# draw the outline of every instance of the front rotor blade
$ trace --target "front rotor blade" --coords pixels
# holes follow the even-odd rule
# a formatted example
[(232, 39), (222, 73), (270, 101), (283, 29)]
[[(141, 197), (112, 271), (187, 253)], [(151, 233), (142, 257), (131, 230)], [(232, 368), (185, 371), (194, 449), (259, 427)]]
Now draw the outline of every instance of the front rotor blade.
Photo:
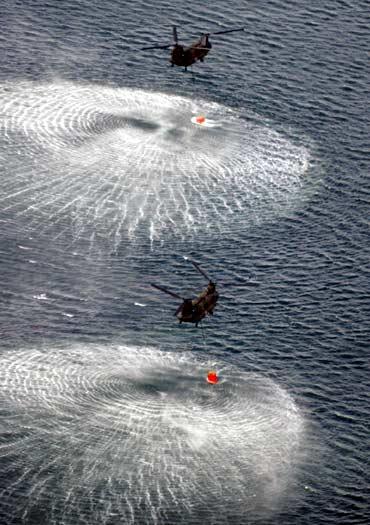
[(213, 35), (224, 34), (234, 32), (240, 31), (244, 31), (246, 29), (243, 27), (241, 28), (237, 28), (228, 30), (224, 30), (211, 33), (209, 33)]
[(178, 39), (177, 30), (176, 26), (173, 26), (173, 39), (174, 43), (178, 44), (176, 43), (178, 43)]
[(189, 259), (189, 260), (198, 271), (200, 273), (209, 281), (211, 281), (211, 280), (207, 274), (203, 271), (195, 261)]

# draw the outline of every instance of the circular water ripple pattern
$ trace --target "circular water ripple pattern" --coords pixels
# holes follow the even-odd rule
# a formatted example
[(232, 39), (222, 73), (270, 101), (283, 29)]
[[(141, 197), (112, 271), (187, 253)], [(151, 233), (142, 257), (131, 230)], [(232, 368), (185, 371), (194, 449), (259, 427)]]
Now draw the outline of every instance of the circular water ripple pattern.
[[(123, 235), (135, 238), (140, 233), (155, 241), (172, 234), (182, 238), (200, 233), (229, 231), (233, 224), (260, 222), (284, 211), (298, 202), (302, 187), (302, 179), (309, 167), (309, 152), (304, 145), (296, 145), (254, 117), (249, 121), (222, 105), (158, 93), (93, 85), (20, 83), (0, 86), (0, 154), (5, 171), (2, 175), (0, 199), (3, 221), (16, 218), (25, 230), (50, 231), (56, 236), (72, 228), (75, 237), (94, 238), (99, 235), (118, 244)], [(202, 126), (192, 123), (192, 118), (200, 112), (212, 121), (212, 126)]]
[(200, 361), (190, 354), (166, 353), (153, 348), (107, 347), (80, 347), (67, 349), (22, 350), (3, 353), (0, 358), (1, 407), (0, 464), (3, 471), (1, 493), (3, 523), (38, 520), (42, 523), (204, 523), (207, 518), (222, 525), (235, 517), (237, 524), (253, 511), (272, 513), (281, 504), (293, 478), (303, 434), (303, 420), (289, 394), (269, 379), (221, 363), (221, 382), (211, 386), (205, 381), (207, 370), (216, 363)]

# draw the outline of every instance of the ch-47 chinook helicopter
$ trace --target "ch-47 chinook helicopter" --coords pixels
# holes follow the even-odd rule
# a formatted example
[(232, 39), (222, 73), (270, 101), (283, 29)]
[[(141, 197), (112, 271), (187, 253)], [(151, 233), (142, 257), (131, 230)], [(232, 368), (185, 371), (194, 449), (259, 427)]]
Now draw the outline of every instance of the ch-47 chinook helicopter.
[(193, 323), (197, 326), (202, 319), (208, 315), (212, 315), (219, 297), (219, 295), (216, 289), (216, 285), (199, 266), (196, 262), (190, 261), (197, 270), (209, 281), (208, 285), (199, 295), (194, 298), (183, 298), (177, 294), (161, 286), (151, 283), (151, 286), (182, 301), (175, 313), (180, 323), (185, 322)]
[(170, 61), (172, 68), (174, 65), (184, 67), (186, 72), (188, 66), (190, 66), (198, 61), (202, 62), (211, 49), (212, 46), (209, 39), (210, 35), (216, 35), (229, 33), (239, 31), (244, 31), (244, 27), (218, 31), (211, 33), (204, 33), (199, 39), (190, 46), (186, 47), (178, 43), (178, 38), (176, 26), (173, 26), (173, 43), (171, 44), (147, 46), (142, 48), (142, 50), (161, 49), (167, 49), (172, 47)]

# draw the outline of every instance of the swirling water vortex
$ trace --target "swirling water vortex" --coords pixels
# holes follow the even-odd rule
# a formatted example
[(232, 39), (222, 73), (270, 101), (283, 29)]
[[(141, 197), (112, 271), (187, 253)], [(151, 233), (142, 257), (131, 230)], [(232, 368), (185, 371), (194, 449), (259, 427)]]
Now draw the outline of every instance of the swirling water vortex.
[[(3, 353), (0, 357), (0, 369), (2, 420), (0, 448), (0, 458), (7, 471), (7, 485), (1, 488), (2, 509), (14, 509), (2, 518), (8, 523), (11, 518), (28, 521), (36, 518), (46, 523), (202, 523), (209, 518), (213, 523), (240, 522), (251, 511), (272, 512), (283, 500), (292, 481), (304, 435), (304, 421), (296, 405), (287, 392), (270, 379), (221, 362), (216, 363), (196, 358), (190, 353), (171, 353), (152, 348), (113, 346), (105, 347), (48, 348), (44, 351), (28, 349)], [(209, 385), (205, 379), (207, 370), (215, 365), (222, 374), (219, 385)], [(15, 517), (15, 507), (22, 514)]]
[[(310, 167), (310, 152), (304, 144), (295, 144), (265, 123), (243, 118), (239, 112), (219, 104), (177, 96), (131, 89), (67, 83), (40, 84), (20, 82), (0, 85), (0, 154), (4, 166), (0, 199), (2, 223), (17, 221), (18, 227), (28, 232), (49, 232), (56, 238), (71, 229), (75, 239), (82, 237), (93, 240), (100, 236), (117, 246), (124, 235), (132, 239), (144, 236), (154, 242), (172, 234), (182, 239), (201, 234), (224, 233), (241, 224), (260, 223), (295, 206), (301, 196), (304, 177)], [(199, 126), (192, 123), (192, 116), (200, 112), (214, 122), (215, 126)]]

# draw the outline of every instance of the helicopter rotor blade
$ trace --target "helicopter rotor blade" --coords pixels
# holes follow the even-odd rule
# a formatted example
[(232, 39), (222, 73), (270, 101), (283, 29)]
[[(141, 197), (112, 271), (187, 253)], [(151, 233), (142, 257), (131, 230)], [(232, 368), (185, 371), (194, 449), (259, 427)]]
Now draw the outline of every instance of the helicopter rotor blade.
[(186, 49), (195, 49), (202, 50), (211, 51), (211, 48), (209, 47), (202, 47), (195, 45), (189, 47)]
[(182, 297), (175, 293), (170, 291), (163, 287), (155, 284), (154, 283), (150, 283), (152, 287), (153, 287), (165, 293), (183, 301), (184, 300)]
[(149, 46), (141, 48), (141, 50), (159, 49), (166, 49), (172, 46), (172, 44), (167, 44), (165, 45), (157, 45)]
[[(158, 45), (148, 46), (141, 48), (141, 50), (160, 49), (167, 49), (171, 47), (175, 44), (178, 44), (178, 37), (177, 30), (176, 26), (173, 26), (173, 44)], [(244, 31), (246, 29), (243, 27), (239, 28), (236, 28), (227, 30), (223, 30), (210, 33), (205, 33), (208, 35), (216, 35), (223, 34), (240, 31)], [(198, 49), (202, 49), (209, 50), (210, 48), (203, 48), (198, 47)], [(190, 48), (197, 47), (195, 46), (191, 46)]]
[(244, 31), (246, 29), (243, 27), (239, 28), (232, 29), (226, 30), (225, 30), (209, 33), (209, 34), (213, 35), (224, 34), (234, 32), (240, 31)]
[(208, 275), (204, 272), (196, 262), (190, 259), (189, 260), (198, 271), (201, 274), (209, 281), (211, 282), (211, 280)]

